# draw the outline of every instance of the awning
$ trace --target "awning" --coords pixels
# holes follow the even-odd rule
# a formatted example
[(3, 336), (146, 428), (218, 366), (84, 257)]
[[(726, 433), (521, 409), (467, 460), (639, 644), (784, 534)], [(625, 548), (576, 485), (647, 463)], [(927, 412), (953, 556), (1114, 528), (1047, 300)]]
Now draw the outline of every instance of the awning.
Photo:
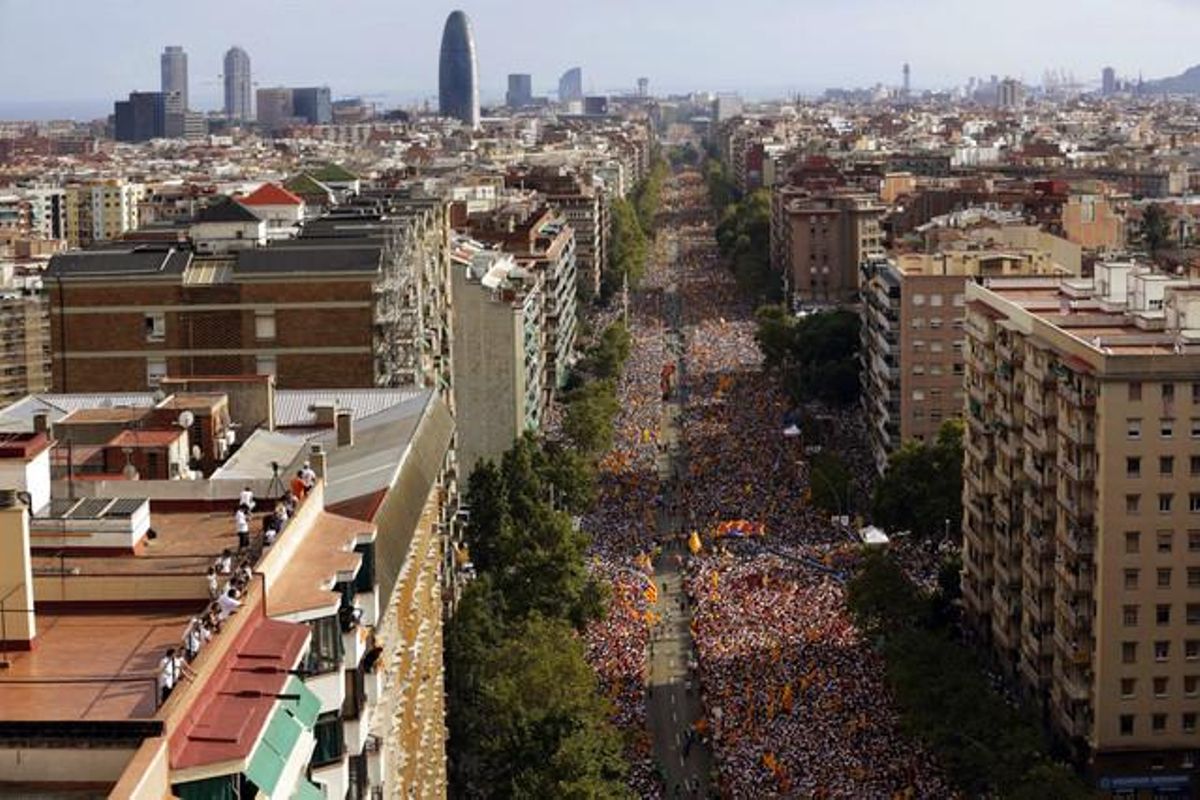
[[(262, 737), (251, 756), (245, 775), (265, 794), (272, 795), (279, 784), (296, 747), (306, 732), (311, 732), (320, 710), (320, 699), (299, 679), (292, 675), (284, 686), (278, 703), (272, 714)], [(325, 797), (321, 791), (316, 797)], [(311, 735), (308, 740), (311, 745)]]
[(302, 730), (300, 723), (283, 708), (278, 708), (273, 714), (262, 739), (252, 755), (245, 774), (263, 794), (271, 796), (279, 782), (293, 748), (299, 740)]
[(296, 792), (292, 796), (292, 800), (326, 800), (325, 791), (305, 778), (298, 784)]
[(321, 700), (298, 678), (293, 675), (285, 686), (282, 693), (286, 695), (298, 695), (297, 699), (281, 698), (281, 706), (285, 709), (306, 728), (312, 729), (320, 712)]

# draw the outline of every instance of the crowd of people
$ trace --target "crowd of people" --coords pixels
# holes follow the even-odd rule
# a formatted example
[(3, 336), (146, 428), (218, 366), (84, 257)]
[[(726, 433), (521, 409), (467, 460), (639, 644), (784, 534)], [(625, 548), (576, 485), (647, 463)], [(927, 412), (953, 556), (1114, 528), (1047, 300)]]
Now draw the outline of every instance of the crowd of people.
[[(687, 325), (687, 369), (691, 385), (682, 428), (688, 456), (688, 479), (683, 486), (687, 533), (697, 531), (702, 549), (687, 562), (687, 590), (695, 611), (692, 624), (706, 715), (701, 724), (711, 733), (724, 795), (741, 798), (772, 796), (857, 797), (939, 797), (953, 795), (929, 754), (901, 730), (884, 684), (882, 663), (856, 631), (845, 606), (843, 581), (857, 550), (851, 529), (810, 505), (812, 481), (805, 449), (813, 435), (786, 436), (783, 432), (794, 410), (774, 379), (762, 371), (751, 309), (738, 298), (733, 278), (719, 263), (710, 231), (702, 222), (689, 231), (690, 254), (680, 260)], [(872, 467), (858, 414), (821, 409), (827, 420), (821, 446), (833, 449), (853, 475), (840, 500), (846, 511), (868, 492)], [(747, 520), (752, 540), (719, 538), (732, 520)], [(692, 182), (696, 203), (703, 203), (703, 185)]]
[[(656, 525), (663, 487), (658, 478), (662, 408), (660, 370), (667, 361), (664, 289), (675, 281), (683, 295), (685, 354), (681, 376), (686, 397), (682, 425), (685, 472), (678, 484), (678, 544), (699, 543), (684, 564), (703, 713), (696, 732), (714, 751), (722, 795), (733, 797), (938, 797), (954, 795), (931, 756), (901, 729), (883, 680), (884, 665), (857, 632), (846, 609), (844, 582), (859, 552), (851, 526), (837, 524), (810, 504), (813, 481), (805, 448), (813, 444), (813, 433), (783, 435), (796, 413), (773, 377), (763, 372), (752, 313), (717, 255), (704, 187), (697, 174), (684, 174), (664, 193), (672, 252), (651, 260), (642, 288), (631, 297), (628, 321), (634, 344), (618, 388), (620, 404), (612, 449), (601, 462), (599, 501), (582, 522), (593, 538), (591, 569), (611, 589), (608, 615), (585, 632), (589, 658), (614, 705), (616, 722), (630, 735), (631, 786), (640, 797), (668, 796), (655, 765), (647, 730), (645, 685), (648, 644), (657, 619), (648, 591), (653, 553), (667, 543)], [(841, 500), (847, 513), (868, 498), (874, 469), (860, 414), (816, 407), (808, 411), (823, 418), (821, 445), (835, 450), (852, 477)], [(620, 311), (611, 309), (592, 319), (593, 330), (602, 330)]]

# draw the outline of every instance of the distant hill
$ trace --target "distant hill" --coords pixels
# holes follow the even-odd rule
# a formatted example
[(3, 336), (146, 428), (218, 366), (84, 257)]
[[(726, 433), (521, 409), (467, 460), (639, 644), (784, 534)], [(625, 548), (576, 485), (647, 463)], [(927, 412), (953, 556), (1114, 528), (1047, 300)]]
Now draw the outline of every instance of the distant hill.
[(1146, 82), (1142, 91), (1157, 94), (1165, 93), (1180, 94), (1200, 94), (1200, 65), (1195, 65), (1179, 75)]

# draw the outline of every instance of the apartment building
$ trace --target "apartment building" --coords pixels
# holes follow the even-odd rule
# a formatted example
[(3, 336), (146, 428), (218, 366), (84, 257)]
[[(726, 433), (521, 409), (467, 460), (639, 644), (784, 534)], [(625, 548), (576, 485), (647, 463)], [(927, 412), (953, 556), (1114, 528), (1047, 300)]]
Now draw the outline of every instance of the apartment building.
[(553, 393), (565, 385), (572, 361), (577, 328), (577, 279), (575, 234), (562, 212), (538, 201), (512, 203), (492, 213), (471, 218), (466, 230), (472, 238), (511, 254), (519, 266), (540, 273), (543, 287), (544, 353), (544, 374), (542, 385), (548, 401)]
[[(448, 236), (445, 208), (440, 202), (396, 202), (385, 215), (377, 208), (359, 208), (311, 222), (302, 237), (228, 252), (200, 253), (203, 242), (146, 244), (69, 252), (53, 257), (46, 272), (54, 347), (53, 385), (60, 391), (128, 391), (155, 387), (163, 376), (238, 375), (268, 374), (283, 388), (434, 386), (451, 402)], [(238, 206), (248, 220), (210, 223), (219, 227), (265, 224)]]
[(87, 247), (94, 243), (117, 239), (127, 232), (138, 229), (139, 223), (139, 205), (145, 193), (143, 184), (127, 182), (123, 180), (111, 180), (92, 184), (66, 187), (66, 238), (70, 247)]
[[(112, 396), (31, 398), (0, 413), (7, 436), (0, 458), (0, 578), (10, 590), (3, 605), (5, 682), (0, 683), (0, 794), (37, 797), (59, 792), (130, 798), (288, 797), (361, 799), (402, 793), (445, 794), (444, 711), (440, 688), (443, 596), (456, 500), (450, 412), (432, 390), (374, 390), (331, 392), (282, 393), (271, 400), (269, 380), (237, 388), (255, 395), (215, 403), (230, 410), (270, 401), (276, 426), (260, 429), (207, 480), (125, 480), (118, 473), (70, 483), (50, 478), (60, 426), (95, 402), (111, 413), (121, 401), (154, 403), (153, 408), (129, 408), (152, 418), (212, 396), (205, 381), (165, 400)], [(283, 487), (270, 477), (273, 460), (289, 475), (309, 461), (317, 478), (269, 543), (255, 520), (249, 545), (239, 545), (231, 516), (245, 487), (258, 499), (254, 516), (272, 514)], [(168, 648), (188, 664), (187, 676), (164, 692)], [(211, 566), (221, 594), (234, 588), (236, 603), (213, 610), (208, 575)], [(65, 407), (77, 409), (47, 427), (47, 417)], [(218, 568), (225, 554), (232, 554), (232, 573)]]
[(888, 455), (908, 441), (931, 441), (944, 421), (962, 416), (964, 405), (964, 300), (966, 283), (995, 277), (1029, 275), (1076, 277), (1080, 272), (1080, 249), (1059, 238), (1024, 225), (974, 229), (966, 238), (946, 242), (934, 253), (901, 253), (892, 258), (869, 258), (862, 266), (862, 400), (877, 468), (882, 472), (886, 468)]
[(1055, 730), (1084, 756), (1100, 787), (1122, 796), (1194, 795), (1198, 790), (1195, 749), (1200, 697), (1200, 493), (1194, 491), (1200, 455), (1200, 286), (1127, 263), (1104, 263), (1091, 279), (999, 279), (967, 284), (967, 403), (964, 470), (963, 595), (968, 618), (981, 643), (1045, 710)]
[(460, 462), (468, 475), (481, 460), (498, 461), (523, 433), (540, 429), (547, 396), (542, 383), (544, 371), (544, 335), (543, 280), (541, 273), (518, 266), (512, 255), (486, 249), (479, 243), (461, 237), (455, 242), (452, 254), (455, 352), (454, 377)]
[(883, 236), (879, 221), (885, 209), (874, 194), (847, 191), (797, 193), (785, 203), (778, 216), (782, 229), (773, 239), (777, 248), (785, 252), (784, 262), (788, 268), (783, 276), (790, 296), (795, 303), (816, 305), (851, 303), (858, 298), (860, 265), (870, 255), (882, 252)]

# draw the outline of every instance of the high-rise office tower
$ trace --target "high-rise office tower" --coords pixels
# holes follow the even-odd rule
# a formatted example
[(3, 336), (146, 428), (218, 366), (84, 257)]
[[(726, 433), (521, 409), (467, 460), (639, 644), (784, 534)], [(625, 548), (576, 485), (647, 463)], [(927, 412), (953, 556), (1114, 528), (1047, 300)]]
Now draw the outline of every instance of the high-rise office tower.
[(331, 92), (329, 87), (301, 87), (292, 89), (292, 112), (296, 117), (300, 117), (310, 124), (328, 124), (332, 122), (332, 111)]
[(649, 96), (649, 79), (645, 77), (642, 77), (637, 79), (637, 92), (638, 96), (644, 98)]
[(114, 139), (123, 142), (141, 142), (166, 135), (166, 95), (161, 92), (132, 92), (125, 101), (117, 101), (114, 106)]
[(439, 111), (442, 116), (454, 118), (473, 128), (478, 128), (480, 118), (478, 74), (474, 40), (469, 19), (463, 11), (455, 10), (449, 16), (445, 24), (441, 45), (439, 71)]
[(161, 91), (165, 96), (173, 92), (178, 92), (184, 109), (189, 108), (188, 101), (188, 87), (187, 56), (181, 46), (167, 46), (161, 56)]
[(254, 118), (252, 101), (250, 57), (241, 47), (234, 46), (227, 51), (224, 58), (224, 110), (227, 117), (234, 120), (249, 120)]
[(1114, 94), (1116, 90), (1116, 77), (1114, 68), (1110, 66), (1103, 68), (1102, 75), (1102, 94), (1106, 96)]
[(574, 101), (581, 101), (583, 98), (582, 72), (580, 67), (575, 67), (564, 72), (559, 81), (559, 99), (561, 103), (568, 103)]
[(506, 104), (511, 108), (521, 108), (530, 104), (532, 100), (532, 79), (530, 74), (509, 74), (508, 79), (508, 90), (506, 96)]
[(903, 64), (903, 97), (907, 98), (910, 96), (911, 88), (911, 82), (910, 84), (911, 74), (910, 66), (907, 62)]

